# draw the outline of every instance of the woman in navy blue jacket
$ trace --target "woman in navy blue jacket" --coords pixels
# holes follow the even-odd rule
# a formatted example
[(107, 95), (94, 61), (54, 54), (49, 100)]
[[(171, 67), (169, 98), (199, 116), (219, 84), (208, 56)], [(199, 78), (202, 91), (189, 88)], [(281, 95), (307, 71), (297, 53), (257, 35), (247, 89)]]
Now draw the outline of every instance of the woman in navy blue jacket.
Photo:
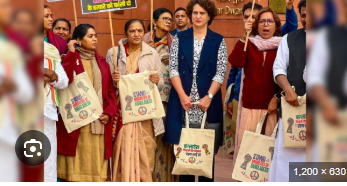
[[(207, 110), (207, 123), (223, 123), (223, 117), (222, 94), (220, 89), (223, 83), (225, 77), (227, 66), (227, 53), (225, 41), (221, 35), (211, 31), (208, 27), (212, 22), (215, 16), (215, 4), (210, 0), (191, 0), (187, 7), (187, 14), (194, 25), (191, 29), (178, 33), (175, 37), (173, 41), (170, 53), (170, 76), (174, 89), (171, 89), (168, 105), (166, 125), (165, 129), (164, 141), (173, 144), (178, 144), (180, 139), (183, 121), (184, 111), (188, 111), (189, 124), (201, 124), (203, 115)], [(180, 181), (195, 181), (194, 176), (180, 176)], [(203, 177), (199, 177), (199, 181), (213, 181), (214, 179), (210, 179)], [(192, 105), (192, 102), (201, 102), (197, 105)], [(215, 138), (223, 138), (222, 133)]]

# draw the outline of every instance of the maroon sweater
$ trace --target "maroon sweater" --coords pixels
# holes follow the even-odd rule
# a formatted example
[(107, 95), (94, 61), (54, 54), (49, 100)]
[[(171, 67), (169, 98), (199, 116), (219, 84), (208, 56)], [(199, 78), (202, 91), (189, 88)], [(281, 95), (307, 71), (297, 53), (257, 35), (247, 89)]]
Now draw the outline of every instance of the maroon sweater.
[(242, 100), (244, 108), (253, 109), (268, 109), (268, 105), (271, 100), (275, 94), (280, 92), (280, 88), (274, 81), (273, 76), (273, 72), (272, 68), (277, 54), (277, 49), (269, 50), (267, 51), (265, 61), (264, 59), (264, 55), (262, 51), (258, 50), (259, 49), (248, 40), (247, 50), (245, 53), (244, 48), (245, 43), (238, 41), (235, 47), (230, 55), (228, 59), (232, 66), (238, 68), (244, 68), (244, 72), (245, 76), (243, 81), (243, 85)]

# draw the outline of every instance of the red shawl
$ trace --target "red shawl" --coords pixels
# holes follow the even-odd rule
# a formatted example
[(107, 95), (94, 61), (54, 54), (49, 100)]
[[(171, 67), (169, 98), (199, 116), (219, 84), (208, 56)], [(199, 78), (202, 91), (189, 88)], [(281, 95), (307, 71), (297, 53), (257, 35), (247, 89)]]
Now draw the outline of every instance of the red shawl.
[(29, 41), (15, 32), (9, 27), (8, 26), (5, 30), (6, 36), (9, 40), (16, 44), (21, 49), (23, 53), (28, 53), (29, 51)]
[(53, 31), (48, 31), (47, 34), (48, 39), (50, 44), (54, 45), (58, 50), (60, 55), (66, 54), (67, 52), (67, 42), (63, 39), (57, 35), (52, 32)]

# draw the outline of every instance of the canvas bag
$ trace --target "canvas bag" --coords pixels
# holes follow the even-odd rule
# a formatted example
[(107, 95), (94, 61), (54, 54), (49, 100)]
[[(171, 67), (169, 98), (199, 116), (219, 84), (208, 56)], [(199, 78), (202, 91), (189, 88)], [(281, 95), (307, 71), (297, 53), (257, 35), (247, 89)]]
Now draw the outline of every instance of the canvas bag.
[(231, 132), (232, 122), (232, 117), (228, 114), (227, 109), (227, 105), (229, 100), (232, 93), (233, 92), (231, 92), (234, 85), (235, 84), (232, 84), (228, 87), (224, 101), (224, 109), (223, 116), (224, 114), (223, 125), (223, 133), (224, 131), (223, 138), (223, 146), (221, 147), (222, 155), (223, 159), (225, 156), (233, 151), (234, 151), (234, 143)]
[(232, 177), (234, 179), (245, 182), (267, 182), (273, 157), (275, 143), (275, 139), (278, 126), (278, 123), (275, 127), (271, 137), (267, 136), (261, 134), (262, 127), (266, 119), (267, 113), (265, 113), (257, 125), (256, 132), (246, 131), (243, 136), (233, 172)]
[(122, 117), (123, 124), (148, 120), (165, 117), (165, 113), (159, 91), (156, 84), (152, 83), (149, 79), (149, 75), (157, 72), (146, 71), (140, 73), (124, 75), (120, 75), (119, 87), (119, 91), (121, 103), (121, 107)]
[(346, 147), (347, 141), (342, 139), (347, 139), (347, 108), (342, 110), (338, 111), (338, 125), (332, 124), (324, 119), (322, 111), (320, 109), (315, 115), (316, 121), (315, 119), (317, 125), (315, 127), (318, 134), (319, 138), (317, 138), (318, 146), (318, 153), (315, 153), (315, 156), (318, 156), (318, 162), (346, 162), (347, 158), (346, 157)]
[(60, 100), (62, 106), (58, 108), (63, 119), (65, 127), (69, 133), (89, 124), (89, 123), (93, 122), (98, 119), (101, 114), (103, 113), (103, 109), (93, 86), (86, 72), (75, 75), (73, 82), (65, 89), (57, 90)]
[[(164, 63), (161, 63), (161, 71), (163, 75), (164, 81), (164, 86), (162, 90), (160, 92), (161, 98), (163, 102), (168, 102), (169, 98), (169, 95), (171, 90), (172, 84), (170, 78), (169, 69), (168, 65), (167, 67)], [(160, 56), (160, 60), (161, 59), (166, 56), (169, 56), (169, 54), (163, 54)]]
[(206, 122), (207, 111), (206, 113), (205, 111), (202, 122), (200, 129), (195, 129), (189, 128), (189, 121), (187, 112), (185, 113), (186, 121), (186, 128), (182, 128), (182, 130), (179, 144), (174, 146), (174, 154), (176, 158), (172, 174), (177, 175), (190, 175), (203, 176), (208, 178), (212, 178), (213, 155), (214, 149), (215, 131), (212, 129), (204, 129), (204, 125)]
[(283, 147), (288, 148), (306, 148), (306, 93), (303, 97), (298, 97), (299, 106), (293, 106), (286, 102), (285, 98), (286, 97), (282, 96), (281, 101), (282, 112), (283, 132)]

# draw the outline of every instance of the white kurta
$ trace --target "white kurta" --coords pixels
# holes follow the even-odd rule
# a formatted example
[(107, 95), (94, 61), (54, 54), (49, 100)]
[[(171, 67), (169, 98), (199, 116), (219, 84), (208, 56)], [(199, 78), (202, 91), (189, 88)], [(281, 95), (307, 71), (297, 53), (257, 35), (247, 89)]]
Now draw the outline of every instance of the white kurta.
[[(306, 162), (306, 148), (283, 148), (283, 125), (281, 117), (279, 123), (279, 128), (276, 139), (273, 159), (269, 175), (269, 182), (289, 182), (289, 162)], [(279, 46), (273, 68), (273, 75), (275, 80), (276, 76), (281, 74), (287, 76), (287, 71), (289, 64), (289, 50), (287, 40), (287, 35), (285, 35), (282, 40)]]
[[(9, 73), (12, 74), (12, 78), (16, 86), (17, 90), (11, 94), (1, 97), (1, 103), (4, 109), (1, 111), (0, 124), (0, 182), (16, 182), (20, 181), (20, 162), (17, 157), (15, 151), (15, 145), (16, 141), (19, 136), (19, 123), (16, 122), (16, 118), (14, 118), (9, 108), (13, 108), (17, 103), (24, 104), (30, 101), (34, 96), (34, 90), (31, 82), (26, 72), (23, 64), (16, 65), (16, 69), (11, 69), (11, 72), (7, 72), (5, 66), (5, 62), (0, 60), (0, 77), (6, 77), (7, 77)], [(1, 78), (0, 79), (0, 85), (1, 83)]]
[[(56, 126), (56, 122), (58, 119), (57, 107), (55, 105), (52, 99), (51, 92), (49, 91), (46, 101), (44, 111), (44, 133), (50, 141), (51, 147), (51, 151), (50, 155), (44, 164), (44, 182), (57, 182), (57, 147)], [(55, 71), (58, 76), (58, 82), (51, 83), (55, 89), (64, 89), (68, 87), (69, 80), (60, 62), (58, 60), (56, 63), (56, 69)], [(44, 68), (48, 68), (48, 61), (49, 60), (45, 59), (44, 64)], [(45, 87), (48, 88), (48, 83)]]
[[(308, 60), (307, 67), (307, 73), (311, 76), (307, 80), (307, 91), (311, 91), (314, 86), (321, 86), (327, 88), (327, 83), (328, 85), (327, 79), (328, 71), (330, 67), (330, 54), (328, 38), (328, 29), (322, 29), (317, 33), (315, 41), (312, 46)], [(320, 162), (320, 154), (321, 150), (319, 145), (316, 139), (313, 143), (311, 152), (309, 157), (311, 162)], [(340, 77), (343, 79), (343, 91), (347, 97), (347, 72), (346, 70), (344, 77)], [(347, 25), (346, 28), (347, 30)], [(318, 131), (318, 126), (317, 129)]]

